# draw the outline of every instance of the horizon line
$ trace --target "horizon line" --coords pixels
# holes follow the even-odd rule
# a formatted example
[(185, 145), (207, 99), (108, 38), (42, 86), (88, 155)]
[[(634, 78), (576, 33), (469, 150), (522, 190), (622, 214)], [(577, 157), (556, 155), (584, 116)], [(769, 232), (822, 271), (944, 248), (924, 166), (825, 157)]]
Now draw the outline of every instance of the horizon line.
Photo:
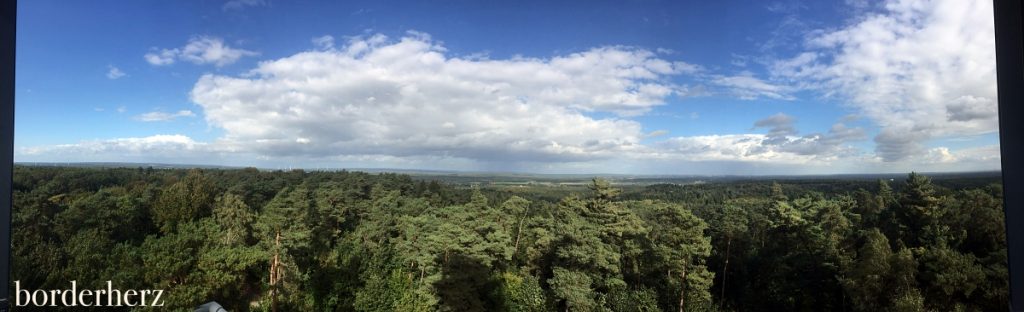
[(273, 168), (254, 166), (239, 166), (200, 164), (141, 162), (21, 162), (15, 161), (13, 165), (48, 167), (81, 167), (122, 168), (165, 167), (153, 169), (222, 169), (233, 170), (252, 168), (263, 171), (289, 171), (298, 170), (318, 172), (333, 171), (351, 171), (410, 174), (420, 173), (426, 174), (478, 174), (511, 175), (554, 176), (598, 176), (643, 177), (797, 177), (820, 176), (849, 176), (872, 175), (905, 175), (913, 172), (925, 175), (936, 175), (982, 173), (1002, 173), (1002, 169), (955, 171), (936, 171), (932, 172), (922, 171), (892, 172), (858, 173), (785, 174), (654, 174), (632, 173), (542, 173), (523, 171), (492, 171), (421, 169), (375, 167), (301, 167)]

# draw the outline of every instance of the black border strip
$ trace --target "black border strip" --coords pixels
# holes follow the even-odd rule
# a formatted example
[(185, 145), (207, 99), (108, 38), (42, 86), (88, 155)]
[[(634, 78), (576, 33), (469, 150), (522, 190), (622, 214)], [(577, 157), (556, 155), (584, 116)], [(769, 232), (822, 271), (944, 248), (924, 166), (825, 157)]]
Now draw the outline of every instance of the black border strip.
[(997, 67), (999, 130), (1004, 198), (1004, 206), (1009, 278), (1009, 306), (1011, 311), (1024, 311), (1024, 254), (1024, 212), (1021, 208), (1022, 197), (1017, 196), (1024, 194), (1024, 155), (1021, 149), (1021, 138), (1024, 138), (1024, 123), (1016, 118), (1024, 115), (1024, 70), (1024, 31), (1022, 27), (1022, 6), (1020, 0), (994, 0), (994, 12)]
[(13, 182), (13, 165), (15, 94), (15, 59), (17, 0), (8, 0), (0, 4), (0, 48), (0, 72), (0, 311), (9, 311), (9, 302), (11, 262), (11, 217)]

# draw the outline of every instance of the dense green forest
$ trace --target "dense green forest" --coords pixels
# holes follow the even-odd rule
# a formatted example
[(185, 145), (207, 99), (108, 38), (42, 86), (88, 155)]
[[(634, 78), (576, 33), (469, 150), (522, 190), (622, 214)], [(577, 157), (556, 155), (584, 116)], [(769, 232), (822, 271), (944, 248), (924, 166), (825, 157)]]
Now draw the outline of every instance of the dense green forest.
[(166, 289), (168, 308), (187, 309), (214, 300), (234, 311), (355, 311), (1005, 311), (1008, 291), (1002, 193), (998, 178), (984, 183), (939, 183), (912, 172), (902, 181), (812, 183), (770, 180), (686, 185), (661, 184), (620, 188), (601, 179), (574, 189), (535, 187), (473, 187), (414, 179), (407, 175), (346, 172), (263, 171), (252, 169), (61, 168), (17, 166), (14, 174), (13, 277), (26, 289), (63, 289), (74, 279), (83, 287), (101, 288), (108, 279), (120, 289)]

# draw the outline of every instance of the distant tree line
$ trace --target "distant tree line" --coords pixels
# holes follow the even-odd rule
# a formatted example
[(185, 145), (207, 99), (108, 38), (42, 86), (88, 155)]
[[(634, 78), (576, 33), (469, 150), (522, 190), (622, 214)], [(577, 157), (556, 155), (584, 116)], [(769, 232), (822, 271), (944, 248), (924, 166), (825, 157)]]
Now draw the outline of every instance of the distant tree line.
[(546, 191), (513, 192), (497, 188), (469, 188), (393, 174), (299, 171), (57, 168), (15, 167), (13, 231), (13, 279), (32, 289), (64, 289), (75, 279), (81, 287), (103, 287), (108, 279), (121, 289), (166, 289), (168, 309), (188, 309), (214, 299), (232, 311), (955, 311), (993, 311), (1007, 309), (1008, 280), (1001, 186), (938, 187), (927, 177), (912, 173), (894, 186), (884, 180), (856, 188), (817, 183), (774, 183), (770, 181), (634, 187), (623, 191), (598, 178), (585, 191), (556, 198)]

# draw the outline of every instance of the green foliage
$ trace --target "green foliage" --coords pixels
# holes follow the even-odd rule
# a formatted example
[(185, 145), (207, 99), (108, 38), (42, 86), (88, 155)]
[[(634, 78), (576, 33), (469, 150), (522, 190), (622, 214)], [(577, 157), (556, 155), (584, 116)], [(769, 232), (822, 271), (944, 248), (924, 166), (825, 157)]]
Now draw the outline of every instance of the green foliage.
[(227, 246), (235, 246), (246, 245), (253, 240), (252, 233), (256, 215), (249, 207), (240, 196), (233, 194), (227, 194), (218, 198), (214, 210), (214, 219), (217, 225), (222, 231), (220, 243)]
[(215, 191), (211, 182), (198, 170), (192, 170), (180, 181), (171, 185), (162, 192), (153, 209), (154, 222), (159, 226), (162, 232), (167, 233), (174, 231), (179, 224), (188, 222), (209, 215), (215, 196)]
[(890, 286), (892, 268), (890, 263), (893, 256), (888, 240), (878, 229), (870, 229), (865, 233), (863, 245), (858, 249), (856, 262), (841, 281), (845, 290), (851, 301), (851, 305), (858, 311), (876, 311), (887, 306), (887, 295), (891, 292), (887, 290)]
[(890, 311), (897, 312), (920, 312), (925, 311), (924, 298), (917, 289), (912, 289), (905, 292), (899, 293), (894, 300)]
[(564, 310), (581, 311), (592, 311), (597, 309), (598, 305), (595, 299), (596, 295), (592, 287), (593, 282), (587, 274), (559, 267), (553, 268), (553, 277), (547, 281), (555, 297), (564, 301), (559, 304), (564, 306)]
[(919, 246), (933, 243), (938, 239), (943, 239), (938, 233), (942, 216), (945, 211), (939, 209), (939, 198), (935, 197), (935, 190), (929, 178), (915, 173), (910, 173), (907, 179), (905, 189), (899, 201), (899, 217), (904, 230), (901, 237), (905, 237), (904, 241), (912, 246)]
[(650, 312), (661, 311), (658, 306), (657, 293), (651, 289), (644, 288), (635, 290), (624, 288), (614, 288), (609, 293), (606, 300), (606, 305), (609, 310), (617, 312)]
[(959, 301), (966, 301), (984, 282), (985, 277), (983, 269), (974, 255), (961, 253), (943, 246), (926, 249), (922, 257), (923, 270), (922, 279), (928, 285), (927, 289), (939, 302), (928, 302), (939, 307), (948, 306)]
[(411, 274), (398, 270), (393, 270), (385, 277), (378, 275), (371, 275), (367, 281), (366, 286), (357, 292), (354, 307), (356, 311), (427, 311), (435, 300), (431, 298), (425, 298), (415, 290), (415, 286), (412, 281)]
[(501, 284), (495, 296), (499, 298), (502, 310), (513, 312), (534, 312), (547, 311), (544, 291), (536, 277), (528, 275), (521, 275), (516, 273), (506, 272), (501, 274), (500, 278)]
[(1008, 290), (1001, 186), (977, 179), (930, 178), (911, 172), (902, 184), (870, 179), (824, 180), (750, 180), (680, 185), (625, 186), (622, 190), (608, 180), (596, 179), (586, 186), (467, 187), (391, 174), (304, 171), (107, 169), (16, 167), (13, 224), (13, 277), (29, 288), (62, 289), (72, 280), (93, 288), (109, 279), (120, 289), (165, 289), (167, 308), (185, 310), (212, 299), (235, 311), (347, 311), (902, 311), (949, 310), (986, 311), (1004, 309)]
[(174, 309), (187, 308), (196, 303), (202, 303), (205, 298), (209, 298), (214, 289), (204, 283), (204, 275), (198, 265), (204, 250), (208, 235), (207, 231), (213, 227), (209, 220), (198, 222), (191, 222), (180, 224), (175, 231), (161, 237), (152, 236), (148, 237), (141, 247), (142, 251), (142, 265), (147, 268), (144, 272), (146, 281), (158, 289), (165, 289), (168, 294), (168, 308)]

